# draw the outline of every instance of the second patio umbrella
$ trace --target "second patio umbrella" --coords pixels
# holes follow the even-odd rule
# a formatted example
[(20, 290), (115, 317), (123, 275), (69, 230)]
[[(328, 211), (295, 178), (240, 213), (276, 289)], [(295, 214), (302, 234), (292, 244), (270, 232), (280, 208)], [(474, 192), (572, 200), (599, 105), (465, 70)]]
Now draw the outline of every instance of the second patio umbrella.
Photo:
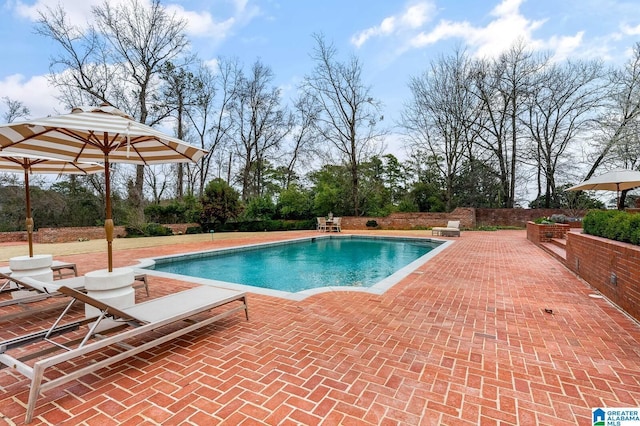
[(33, 233), (34, 223), (31, 214), (29, 174), (87, 174), (96, 173), (104, 170), (103, 166), (95, 162), (89, 163), (82, 163), (65, 161), (58, 159), (43, 157), (38, 157), (25, 154), (13, 153), (4, 152), (0, 151), (0, 171), (23, 173), (24, 177), (26, 212), (26, 227), (28, 239), (29, 257), (33, 257)]
[(109, 163), (116, 162), (144, 165), (184, 162), (196, 162), (206, 155), (205, 151), (136, 121), (121, 111), (109, 105), (103, 105), (98, 107), (78, 107), (73, 109), (71, 113), (0, 126), (0, 149), (6, 151), (20, 152), (57, 158), (69, 161), (99, 161), (104, 163), (105, 170), (106, 216), (105, 225), (108, 253), (108, 272), (113, 271), (112, 243), (114, 230), (111, 207)]
[(620, 208), (620, 191), (637, 188), (640, 187), (640, 171), (629, 170), (625, 169), (617, 169), (587, 180), (579, 184), (566, 189), (568, 191), (599, 190), (615, 191), (617, 195), (617, 208)]

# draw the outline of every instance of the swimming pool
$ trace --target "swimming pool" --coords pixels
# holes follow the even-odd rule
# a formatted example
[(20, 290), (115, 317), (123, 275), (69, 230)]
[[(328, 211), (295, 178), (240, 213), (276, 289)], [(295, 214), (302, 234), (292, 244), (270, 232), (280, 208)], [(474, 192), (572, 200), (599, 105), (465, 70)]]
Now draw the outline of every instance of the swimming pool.
[(335, 290), (356, 290), (380, 293), (410, 273), (447, 245), (446, 241), (422, 238), (355, 236), (336, 236), (332, 235), (299, 239), (273, 243), (261, 244), (148, 259), (144, 262), (149, 274), (187, 280), (207, 284), (238, 287), (244, 290), (298, 299), (320, 291)]

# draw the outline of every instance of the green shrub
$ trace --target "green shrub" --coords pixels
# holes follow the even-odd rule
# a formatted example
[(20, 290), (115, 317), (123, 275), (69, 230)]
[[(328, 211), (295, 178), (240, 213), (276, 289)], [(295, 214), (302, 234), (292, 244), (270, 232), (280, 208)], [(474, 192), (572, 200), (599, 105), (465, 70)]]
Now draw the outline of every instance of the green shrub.
[(534, 220), (534, 223), (539, 224), (548, 224), (552, 223), (548, 218), (544, 217), (539, 217)]
[(125, 227), (127, 238), (142, 237), (161, 236), (165, 236), (174, 235), (171, 229), (162, 225), (155, 223), (148, 223), (141, 226), (141, 228), (132, 226)]
[(203, 233), (203, 230), (201, 226), (190, 226), (192, 227), (187, 227), (186, 231), (185, 229), (185, 234), (198, 234)]
[(366, 227), (369, 228), (377, 228), (378, 226), (378, 224), (376, 220), (368, 220), (366, 223)]
[(254, 232), (277, 231), (302, 230), (312, 230), (316, 228), (316, 219), (309, 219), (305, 220), (263, 220), (247, 221), (227, 222), (226, 224), (216, 227), (216, 231), (231, 232), (235, 231), (242, 232)]
[(144, 229), (145, 236), (165, 236), (174, 235), (171, 229), (157, 223), (147, 223)]
[(627, 243), (640, 244), (640, 215), (616, 210), (599, 210), (590, 212), (583, 218), (583, 229), (585, 233)]

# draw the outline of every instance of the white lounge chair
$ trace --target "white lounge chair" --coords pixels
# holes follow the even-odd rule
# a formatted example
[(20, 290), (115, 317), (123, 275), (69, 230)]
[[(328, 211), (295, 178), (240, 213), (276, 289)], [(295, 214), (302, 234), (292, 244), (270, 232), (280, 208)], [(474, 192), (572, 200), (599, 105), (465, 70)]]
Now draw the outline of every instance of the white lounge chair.
[[(212, 323), (237, 312), (244, 311), (247, 321), (249, 317), (246, 293), (208, 286), (201, 286), (141, 303), (128, 308), (118, 309), (78, 291), (62, 286), (59, 291), (72, 299), (65, 310), (49, 329), (5, 341), (0, 343), (0, 363), (15, 370), (31, 380), (25, 423), (29, 423), (32, 419), (38, 397), (40, 393), (81, 377)], [(76, 300), (96, 308), (101, 313), (97, 317), (61, 324), (63, 318)], [(198, 315), (229, 303), (227, 309), (210, 316)], [(38, 341), (38, 351), (29, 353), (21, 347)], [(170, 329), (163, 333), (160, 328), (185, 320), (184, 324)], [(46, 376), (48, 368), (63, 364), (56, 368), (50, 378)], [(64, 340), (52, 338), (68, 333), (75, 333)], [(22, 348), (16, 351), (18, 358), (6, 353), (15, 348)], [(135, 338), (142, 334), (147, 334), (151, 340)], [(41, 347), (44, 339), (52, 347)], [(32, 366), (23, 361), (35, 360)], [(91, 357), (92, 353), (99, 353), (98, 357)], [(59, 353), (51, 355), (53, 349)], [(98, 325), (101, 330), (97, 337)]]
[(325, 218), (323, 217), (317, 217), (317, 231), (320, 232), (326, 232), (327, 230), (327, 222)]
[[(58, 290), (63, 286), (71, 288), (75, 290), (84, 291), (84, 277), (65, 278), (51, 282), (42, 281), (29, 277), (21, 277), (17, 278), (0, 272), (0, 281), (5, 281), (5, 283), (0, 289), (0, 293), (6, 293), (11, 294), (11, 298), (0, 301), (0, 308), (7, 306), (18, 305), (22, 305), (54, 297), (58, 297), (65, 296)], [(135, 274), (134, 278), (137, 283), (133, 285), (133, 289), (144, 288), (149, 297), (149, 285), (146, 274)], [(0, 316), (0, 322), (19, 317), (20, 313), (14, 313), (8, 316)], [(53, 305), (47, 307), (54, 309)]]
[[(62, 279), (62, 278), (74, 276), (78, 277), (77, 269), (77, 265), (74, 263), (52, 260), (51, 268), (54, 274), (54, 278)], [(12, 271), (9, 266), (0, 267), (0, 273), (7, 275), (11, 275)]]
[(77, 265), (74, 263), (52, 260), (51, 268), (54, 273), (54, 278), (61, 279), (72, 276), (77, 277), (78, 275), (77, 269)]
[(59, 291), (60, 287), (64, 286), (78, 290), (83, 290), (84, 286), (84, 277), (67, 278), (50, 282), (41, 281), (27, 276), (17, 278), (14, 276), (0, 273), (0, 280), (13, 284), (12, 286), (4, 286), (2, 293), (8, 293), (13, 296), (11, 299), (0, 301), (0, 307), (33, 302), (62, 295)]
[(445, 236), (455, 236), (460, 237), (460, 221), (448, 221), (447, 227), (432, 227), (432, 235)]

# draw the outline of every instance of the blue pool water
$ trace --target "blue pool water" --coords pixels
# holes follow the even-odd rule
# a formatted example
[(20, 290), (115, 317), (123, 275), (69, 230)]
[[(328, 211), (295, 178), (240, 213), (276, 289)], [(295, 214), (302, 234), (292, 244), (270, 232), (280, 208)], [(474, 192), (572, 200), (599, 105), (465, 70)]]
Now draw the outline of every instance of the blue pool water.
[(292, 243), (288, 242), (276, 245), (271, 244), (262, 248), (255, 246), (202, 253), (195, 255), (156, 259), (153, 269), (163, 272), (247, 285), (289, 292), (296, 292), (326, 286), (369, 287), (423, 256), (439, 245), (439, 242), (423, 239), (395, 239), (355, 237), (344, 238), (338, 237), (315, 238)]

